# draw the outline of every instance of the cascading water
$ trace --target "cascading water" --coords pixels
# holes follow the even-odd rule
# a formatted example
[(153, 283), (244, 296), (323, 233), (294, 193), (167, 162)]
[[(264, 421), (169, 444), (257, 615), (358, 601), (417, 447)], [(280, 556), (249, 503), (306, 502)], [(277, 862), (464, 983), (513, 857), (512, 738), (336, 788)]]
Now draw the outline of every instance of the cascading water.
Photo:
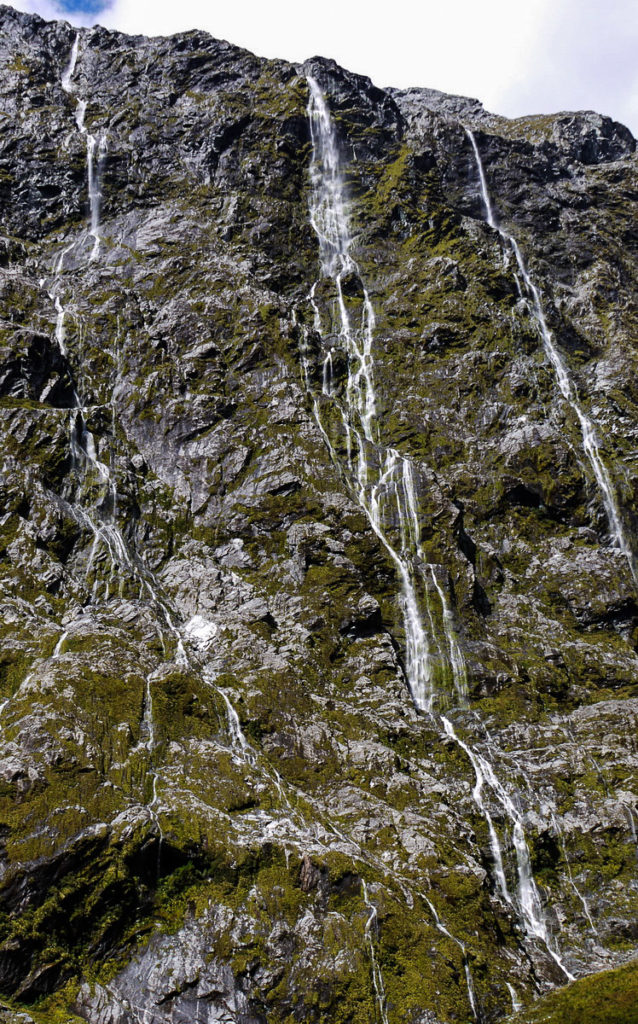
[(71, 81), (74, 74), (78, 56), (79, 48), (79, 33), (76, 33), (74, 39), (68, 64), (61, 76), (61, 88), (67, 93), (71, 93)]
[(55, 646), (52, 656), (54, 658), (60, 657), (63, 652), (64, 646), (68, 637), (68, 630), (64, 630), (61, 635)]
[[(487, 825), (499, 893), (522, 923), (528, 937), (539, 940), (569, 980), (573, 978), (555, 949), (544, 918), (541, 899), (534, 879), (520, 812), (486, 759), (459, 737), (451, 721), (436, 706), (442, 695), (435, 689), (444, 672), (434, 672), (437, 660), (448, 664), (458, 705), (466, 704), (467, 676), (462, 652), (454, 627), (453, 616), (433, 566), (428, 564), (421, 543), (414, 466), (410, 460), (382, 444), (382, 429), (376, 418), (372, 345), (375, 319), (369, 295), (352, 252), (337, 139), (325, 99), (316, 80), (310, 76), (308, 112), (312, 144), (310, 219), (319, 242), (322, 277), (334, 283), (338, 342), (347, 357), (347, 380), (341, 396), (333, 380), (331, 348), (322, 359), (322, 394), (337, 408), (345, 436), (349, 478), (368, 521), (395, 565), (400, 582), (406, 646), (406, 672), (415, 707), (430, 714), (441, 729), (467, 755), (475, 775), (474, 800)], [(499, 836), (482, 792), (487, 785), (509, 827), (516, 860), (517, 887), (516, 898), (509, 891)], [(363, 298), (360, 327), (354, 327), (345, 299), (343, 285), (346, 277), (356, 277)], [(316, 331), (325, 338), (317, 295), (319, 282), (314, 283), (309, 295)], [(337, 465), (338, 455), (322, 422), (320, 399), (311, 395), (317, 423)], [(437, 594), (440, 627), (445, 637), (445, 654), (441, 649), (429, 593)], [(391, 510), (394, 527), (398, 526), (399, 548), (393, 544), (385, 524)], [(306, 352), (302, 355), (304, 378), (312, 393)]]
[[(117, 503), (116, 481), (107, 464), (100, 460), (94, 438), (84, 422), (84, 408), (76, 392), (74, 396), (74, 413), (71, 446), (75, 464), (96, 475), (101, 494), (90, 508), (76, 503), (74, 507), (79, 520), (93, 533), (93, 543), (88, 557), (87, 574), (98, 558), (101, 549), (105, 549), (112, 566), (112, 576), (121, 576), (122, 570), (139, 585), (139, 598), (150, 600), (162, 617), (169, 633), (176, 640), (175, 659), (182, 667), (191, 667), (178, 626), (168, 603), (163, 597), (152, 573), (131, 550), (116, 521)], [(95, 241), (88, 262), (98, 258), (100, 244), (100, 205), (101, 201), (100, 172), (106, 149), (105, 135), (98, 140), (88, 132), (85, 123), (87, 101), (77, 98), (75, 113), (76, 128), (86, 137), (90, 222), (90, 233)], [(158, 787), (160, 776), (155, 760), (156, 741), (151, 685), (152, 677), (147, 675), (141, 730), (142, 739), (137, 748), (146, 751), (149, 761), (147, 774), (151, 781), (151, 796), (146, 805), (159, 833), (158, 870), (163, 835), (159, 815), (161, 803)], [(202, 673), (204, 680), (211, 684), (223, 700), (226, 708), (231, 747), (237, 759), (253, 765), (257, 762), (257, 755), (242, 732), (239, 718), (227, 694), (207, 677), (204, 669)], [(61, 274), (67, 254), (75, 247), (73, 243), (62, 251), (54, 266), (54, 287), (50, 295), (54, 303), (57, 317), (55, 334), (61, 353), (66, 355), (65, 334), (65, 318), (67, 312), (59, 296)], [(68, 66), (62, 76), (62, 89), (74, 97), (72, 81), (78, 58), (79, 38), (76, 34)], [(267, 781), (275, 787), (288, 812), (293, 812), (278, 772), (267, 764), (261, 768)], [(115, 437), (115, 410), (111, 399), (111, 420)], [(93, 596), (94, 603), (99, 600), (96, 575)], [(110, 587), (107, 581), (104, 597), (108, 601)], [(191, 640), (189, 629), (184, 627), (184, 635)]]
[(222, 689), (217, 688), (218, 693), (222, 696), (227, 712), (229, 733), (231, 738), (232, 747), (237, 753), (240, 759), (248, 760), (250, 763), (253, 759), (253, 754), (244, 734), (236, 711), (225, 691)]
[[(71, 418), (71, 443), (72, 455), (75, 462), (85, 461), (96, 471), (100, 481), (106, 484), (110, 499), (115, 503), (115, 486), (111, 479), (108, 467), (97, 458), (94, 438), (85, 425), (82, 404), (75, 388), (73, 394), (73, 410)], [(99, 202), (101, 195), (94, 169), (95, 138), (87, 133), (84, 124), (86, 101), (77, 100), (75, 118), (78, 129), (87, 136), (89, 199), (91, 223), (91, 233), (95, 239), (90, 259), (95, 259), (99, 245)], [(53, 270), (54, 275), (53, 288), (48, 292), (56, 308), (55, 338), (62, 355), (66, 355), (65, 322), (67, 311), (60, 298), (60, 276), (63, 270), (65, 258), (76, 245), (72, 242), (56, 258)], [(109, 547), (112, 556), (123, 553), (125, 545), (104, 529), (98, 531), (92, 518), (88, 517), (95, 537), (94, 546), (89, 561), (91, 565), (100, 540), (104, 540)], [(61, 77), (61, 87), (69, 96), (74, 96), (72, 80), (77, 64), (79, 49), (79, 33), (76, 33), (67, 67)], [(106, 500), (100, 500), (101, 505), (107, 504)]]
[(633, 552), (627, 538), (610, 475), (602, 459), (594, 426), (581, 407), (576, 388), (570, 377), (567, 366), (557, 347), (546, 320), (539, 290), (532, 280), (517, 242), (513, 236), (500, 226), (494, 214), (480, 152), (473, 132), (466, 127), (466, 134), (471, 143), (475, 158), (488, 225), (497, 232), (514, 255), (523, 283), (523, 294), (538, 328), (546, 355), (553, 369), (560, 392), (576, 417), (582, 436), (583, 449), (590, 464), (601, 495), (613, 544), (627, 559), (634, 581), (638, 583), (638, 573)]
[(81, 116), (76, 117), (79, 131), (86, 136), (87, 150), (88, 188), (90, 219), (90, 233), (94, 240), (93, 246), (89, 260), (94, 261), (98, 258), (100, 246), (100, 219), (102, 196), (100, 181), (103, 164), (106, 156), (106, 135), (101, 135), (98, 141), (95, 136), (88, 132), (84, 124), (84, 117), (86, 109), (86, 103), (81, 102), (78, 107), (78, 113), (81, 109)]
[[(488, 823), (497, 879), (501, 893), (513, 910), (519, 914), (528, 935), (541, 941), (554, 961), (570, 981), (574, 979), (554, 947), (546, 924), (539, 892), (534, 878), (521, 815), (508, 793), (496, 776), (491, 765), (481, 754), (474, 750), (458, 736), (452, 724), (445, 716), (440, 716), (445, 732), (466, 754), (474, 770), (476, 781), (473, 797)], [(489, 786), (503, 813), (513, 828), (511, 836), (516, 858), (518, 889), (516, 903), (507, 888), (500, 845), (497, 834), (480, 794), (485, 782)]]
[(598, 933), (590, 912), (589, 905), (586, 899), (577, 886), (573, 876), (570, 860), (567, 849), (564, 836), (560, 828), (557, 819), (552, 812), (552, 819), (556, 833), (559, 838), (561, 848), (566, 867), (570, 885), (575, 895), (581, 904), (586, 918), (592, 933), (597, 939)]
[[(431, 707), (434, 658), (423, 623), (422, 606), (430, 617), (428, 581), (421, 571), (421, 562), (425, 562), (423, 551), (413, 543), (420, 531), (416, 514), (414, 471), (410, 462), (393, 448), (384, 449), (377, 441), (376, 401), (373, 377), (372, 345), (375, 321), (374, 310), (357, 264), (350, 252), (352, 243), (346, 211), (345, 192), (336, 137), (325, 99), (317, 82), (309, 76), (310, 100), (308, 110), (313, 148), (313, 159), (310, 171), (312, 187), (310, 219), (319, 241), (322, 277), (331, 280), (335, 286), (338, 321), (338, 341), (347, 355), (347, 378), (342, 399), (333, 393), (331, 350), (324, 355), (322, 370), (324, 395), (333, 397), (339, 412), (346, 440), (349, 474), (361, 505), (373, 529), (396, 567), (400, 579), (409, 679), (414, 701), (422, 710)], [(343, 281), (351, 276), (359, 282), (362, 296), (361, 322), (357, 328), (353, 324), (344, 298)], [(401, 550), (394, 546), (385, 525), (386, 513), (398, 519)], [(317, 281), (309, 295), (316, 330), (322, 335), (322, 320), (316, 297)], [(338, 458), (322, 424), (318, 404), (314, 401), (316, 417), (336, 463)]]
[[(189, 664), (180, 629), (170, 605), (163, 595), (152, 573), (128, 543), (117, 521), (117, 482), (109, 466), (100, 456), (95, 439), (86, 422), (87, 409), (78, 384), (72, 390), (70, 442), (74, 483), (68, 492), (69, 507), (78, 522), (92, 538), (84, 569), (87, 580), (93, 575), (91, 603), (95, 606), (107, 602), (114, 592), (123, 597), (125, 584), (137, 590), (139, 601), (148, 601), (156, 610), (173, 642), (173, 651), (165, 655), (184, 668)], [(159, 790), (160, 774), (156, 762), (156, 735), (151, 684), (153, 677), (149, 674), (146, 683), (139, 742), (134, 752), (142, 752), (148, 763), (144, 772), (152, 787), (144, 802), (159, 836), (157, 867), (159, 873), (163, 834), (160, 820), (161, 798)], [(84, 127), (85, 102), (79, 100), (75, 112), (77, 128), (87, 136), (89, 191), (91, 214), (91, 232), (95, 242), (87, 261), (95, 259), (99, 246), (99, 166), (104, 147), (89, 135)], [(55, 309), (55, 340), (62, 356), (67, 356), (66, 321), (72, 310), (62, 299), (62, 278), (66, 259), (77, 246), (74, 242), (65, 246), (55, 259), (48, 292)], [(79, 39), (76, 35), (68, 65), (62, 76), (62, 87), (69, 95), (73, 92), (71, 83), (78, 57)], [(71, 627), (70, 623), (58, 640), (52, 655), (53, 659), (61, 658)], [(107, 574), (102, 592), (99, 584), (104, 578), (100, 567), (106, 555)], [(115, 437), (115, 409), (111, 399), (112, 426)], [(166, 647), (162, 634), (160, 638), (166, 654)], [(47, 281), (45, 277), (41, 283), (44, 288)]]
[[(110, 579), (119, 578), (121, 592), (124, 573), (139, 590), (139, 598), (149, 600), (158, 612), (175, 644), (175, 660), (182, 668), (189, 665), (181, 633), (172, 610), (162, 594), (153, 574), (129, 546), (117, 522), (117, 483), (108, 465), (100, 459), (94, 438), (85, 421), (85, 409), (78, 393), (74, 388), (70, 444), (74, 464), (82, 470), (85, 477), (89, 473), (96, 477), (100, 492), (90, 507), (76, 502), (72, 509), (80, 524), (93, 534), (93, 540), (86, 568), (87, 577), (96, 564), (101, 551), (105, 550), (111, 565), (111, 577), (105, 584), (104, 598), (109, 599)], [(104, 135), (98, 140), (85, 127), (86, 100), (76, 99), (75, 119), (78, 130), (86, 137), (90, 220), (90, 233), (95, 241), (88, 262), (97, 259), (100, 245), (100, 205), (101, 201), (100, 170), (106, 151), (106, 139)], [(57, 256), (53, 269), (53, 285), (49, 293), (56, 310), (55, 337), (62, 355), (66, 354), (65, 318), (68, 312), (60, 298), (60, 278), (66, 257), (76, 246), (72, 242)], [(72, 80), (77, 66), (80, 38), (78, 32), (74, 39), (69, 61), (61, 77), (61, 87), (69, 96), (76, 98)], [(96, 574), (93, 590), (93, 601), (98, 599), (98, 578)], [(115, 427), (115, 411), (112, 403), (112, 422)]]
[(506, 982), (506, 986), (510, 995), (512, 1006), (512, 1011), (516, 1013), (524, 1007), (518, 996), (514, 987), (508, 982)]
[[(87, 102), (77, 98), (75, 117), (77, 128), (86, 140), (89, 211), (90, 219), (90, 233), (94, 240), (90, 260), (95, 261), (99, 255), (100, 241), (100, 218), (102, 195), (100, 182), (102, 167), (106, 154), (107, 141), (104, 133), (98, 139), (88, 131), (85, 125)], [(79, 34), (76, 33), (68, 66), (61, 77), (61, 87), (68, 95), (73, 97), (75, 92), (72, 82), (78, 58), (79, 44)]]
[[(79, 522), (93, 534), (93, 542), (89, 555), (86, 570), (90, 574), (102, 548), (106, 549), (112, 568), (112, 576), (117, 574), (117, 567), (125, 572), (139, 588), (140, 598), (147, 597), (160, 611), (168, 630), (176, 640), (176, 659), (181, 666), (187, 663), (181, 636), (166, 601), (161, 597), (152, 574), (130, 550), (116, 521), (117, 499), (117, 485), (108, 465), (99, 457), (95, 440), (85, 421), (85, 408), (78, 392), (74, 387), (70, 445), (74, 464), (95, 477), (101, 492), (90, 508), (77, 503), (73, 506)], [(78, 129), (87, 139), (89, 195), (91, 226), (94, 244), (88, 261), (95, 259), (99, 248), (99, 222), (101, 193), (99, 183), (99, 167), (104, 151), (104, 137), (99, 142), (87, 132), (84, 122), (87, 101), (76, 99), (75, 119)], [(63, 249), (55, 261), (53, 269), (53, 286), (49, 293), (56, 308), (55, 338), (62, 354), (66, 355), (65, 319), (67, 311), (60, 298), (60, 280), (66, 256), (75, 248), (74, 242)], [(76, 69), (79, 50), (79, 33), (75, 36), (68, 64), (61, 77), (61, 87), (69, 96), (75, 96), (72, 80)], [(96, 577), (93, 594), (94, 600), (98, 598)], [(109, 584), (107, 580), (104, 597), (109, 598)]]
[(465, 946), (462, 942), (450, 933), (441, 920), (433, 904), (427, 897), (423, 896), (424, 900), (428, 906), (432, 914), (437, 929), (457, 946), (461, 950), (470, 1006), (475, 1020), (480, 1020), (474, 988)]
[(369, 911), (369, 916), (365, 925), (365, 936), (369, 950), (372, 969), (373, 984), (378, 1011), (381, 1024), (389, 1024), (386, 1008), (386, 997), (382, 973), (376, 956), (374, 936), (377, 926), (377, 908), (370, 902), (366, 882), (362, 880), (362, 893), (366, 907)]

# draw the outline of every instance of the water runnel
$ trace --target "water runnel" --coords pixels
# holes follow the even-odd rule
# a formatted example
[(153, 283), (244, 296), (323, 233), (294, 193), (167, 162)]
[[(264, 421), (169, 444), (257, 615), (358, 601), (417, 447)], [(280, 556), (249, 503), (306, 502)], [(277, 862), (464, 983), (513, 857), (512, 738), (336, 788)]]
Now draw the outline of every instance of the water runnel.
[[(437, 659), (447, 661), (457, 705), (463, 708), (467, 703), (467, 675), (462, 651), (454, 626), (453, 616), (433, 566), (428, 565), (421, 544), (415, 476), (413, 462), (383, 442), (383, 424), (376, 416), (373, 346), (374, 312), (357, 264), (351, 252), (352, 240), (348, 225), (346, 194), (341, 168), (337, 138), (325, 98), (317, 81), (308, 75), (309, 98), (308, 113), (312, 143), (310, 219), (318, 239), (322, 278), (312, 286), (309, 296), (316, 331), (325, 338), (317, 295), (321, 279), (332, 280), (335, 292), (337, 338), (347, 357), (348, 373), (342, 396), (332, 387), (332, 350), (322, 356), (322, 398), (332, 402), (338, 413), (346, 440), (347, 476), (371, 527), (395, 565), (400, 583), (406, 647), (406, 674), (415, 708), (430, 715), (439, 729), (467, 755), (475, 776), (473, 799), (487, 825), (498, 891), (520, 922), (528, 938), (540, 941), (568, 980), (573, 978), (556, 949), (546, 923), (541, 898), (534, 879), (521, 814), (487, 759), (460, 737), (451, 720), (439, 711), (442, 699), (434, 666)], [(510, 830), (516, 865), (517, 891), (514, 897), (508, 886), (501, 843), (483, 792), (488, 788)], [(344, 298), (343, 281), (345, 275), (357, 277), (363, 298), (361, 324), (354, 327)], [(313, 392), (306, 350), (302, 354), (302, 368), (318, 425), (335, 463), (339, 464), (338, 454), (321, 419), (321, 401)], [(440, 644), (429, 593), (436, 595), (444, 644)], [(398, 525), (399, 544), (392, 541), (386, 522), (392, 509), (392, 522)]]
[(480, 152), (473, 132), (467, 127), (466, 132), (474, 153), (488, 225), (497, 232), (514, 255), (523, 284), (522, 294), (537, 325), (546, 355), (553, 369), (560, 392), (575, 415), (581, 431), (583, 450), (590, 464), (601, 495), (613, 544), (626, 557), (634, 581), (638, 584), (638, 571), (633, 553), (626, 534), (610, 474), (602, 459), (596, 434), (593, 424), (582, 409), (576, 388), (571, 378), (566, 364), (556, 345), (553, 335), (547, 323), (539, 291), (531, 277), (518, 244), (514, 237), (500, 226), (496, 218), (490, 197)]

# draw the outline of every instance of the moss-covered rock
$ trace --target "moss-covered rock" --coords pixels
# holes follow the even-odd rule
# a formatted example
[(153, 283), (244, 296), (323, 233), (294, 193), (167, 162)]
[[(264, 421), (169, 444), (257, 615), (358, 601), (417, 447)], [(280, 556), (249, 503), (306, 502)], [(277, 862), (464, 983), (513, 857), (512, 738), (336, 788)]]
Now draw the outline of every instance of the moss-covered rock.
[[(623, 961), (635, 949), (637, 592), (627, 558), (610, 544), (608, 519), (574, 408), (563, 400), (507, 238), (486, 224), (475, 158), (465, 127), (473, 126), (499, 221), (519, 240), (583, 410), (594, 425), (627, 535), (633, 545), (638, 495), (632, 468), (638, 433), (636, 374), (635, 146), (625, 129), (595, 115), (503, 121), (469, 101), (427, 91), (387, 92), (321, 58), (300, 67), (264, 60), (198, 32), (156, 41), (82, 29), (70, 86), (63, 81), (75, 39), (72, 29), (2, 8), (3, 132), (0, 148), (0, 589), (0, 989), (12, 1024), (26, 1013), (36, 1024), (195, 1021), (427, 1024), (504, 1020), (515, 996), (528, 1006), (545, 989)], [(307, 71), (320, 83), (331, 113), (342, 165), (353, 262), (340, 282), (322, 273), (312, 219)], [(370, 300), (376, 317), (370, 346), (377, 416), (364, 448), (370, 476), (358, 475), (348, 382), (358, 360), (343, 344), (339, 291), (355, 334)], [(400, 561), (411, 576), (428, 643), (432, 714), (414, 707)], [(90, 232), (85, 141), (74, 116), (82, 99), (87, 130), (102, 144), (99, 246)], [(621, 1000), (630, 967), (558, 990), (556, 1006), (572, 1007), (603, 979)], [(545, 941), (520, 907), (521, 836), (534, 877)], [(415, 527), (401, 522), (389, 453), (413, 474)], [(360, 495), (377, 484), (378, 522)], [(332, 356), (332, 387), (323, 387), (326, 351)]]

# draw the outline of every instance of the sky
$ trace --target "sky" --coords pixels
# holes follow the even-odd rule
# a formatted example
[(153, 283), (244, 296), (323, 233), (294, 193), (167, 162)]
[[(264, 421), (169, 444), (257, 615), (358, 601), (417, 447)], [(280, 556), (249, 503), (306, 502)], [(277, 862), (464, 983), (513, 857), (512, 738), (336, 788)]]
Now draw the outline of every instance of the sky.
[(489, 110), (509, 116), (593, 108), (627, 124), (638, 137), (638, 0), (443, 0), (315, 0), (314, 4), (297, 0), (9, 0), (12, 6), (51, 18), (62, 17), (78, 25), (100, 24), (127, 32), (158, 36), (199, 27), (263, 56), (300, 61), (317, 54), (333, 58), (349, 69), (369, 76), (378, 86), (422, 86), (479, 98)]

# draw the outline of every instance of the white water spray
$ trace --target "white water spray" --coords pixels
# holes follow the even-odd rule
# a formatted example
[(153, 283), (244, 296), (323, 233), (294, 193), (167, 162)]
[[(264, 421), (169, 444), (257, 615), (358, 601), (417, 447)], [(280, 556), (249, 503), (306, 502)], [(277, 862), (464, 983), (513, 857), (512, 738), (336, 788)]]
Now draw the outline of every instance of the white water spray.
[(473, 983), (465, 946), (462, 941), (452, 935), (442, 922), (434, 906), (430, 900), (422, 894), (422, 897), (427, 904), (433, 916), (436, 928), (451, 941), (461, 950), (470, 1006), (475, 1020), (480, 1021)]
[[(324, 356), (322, 393), (333, 400), (340, 413), (346, 439), (349, 471), (361, 506), (374, 530), (396, 567), (401, 584), (406, 646), (406, 671), (414, 703), (421, 710), (429, 712), (469, 759), (475, 774), (474, 800), (488, 827), (497, 885), (504, 900), (509, 904), (531, 938), (540, 940), (569, 981), (573, 978), (554, 947), (544, 917), (541, 900), (533, 875), (521, 817), (512, 799), (497, 778), (490, 764), (458, 736), (450, 720), (434, 711), (433, 643), (442, 657), (428, 595), (429, 584), (438, 597), (447, 652), (456, 699), (463, 705), (467, 694), (467, 676), (462, 651), (454, 629), (453, 616), (433, 566), (428, 565), (421, 544), (413, 464), (391, 447), (383, 449), (375, 416), (372, 349), (374, 313), (358, 267), (350, 251), (352, 243), (346, 213), (345, 190), (341, 174), (338, 145), (328, 108), (318, 83), (310, 76), (308, 112), (312, 143), (310, 219), (319, 241), (322, 276), (332, 279), (336, 290), (339, 340), (348, 358), (348, 377), (343, 402), (333, 393), (332, 360)], [(517, 892), (515, 899), (508, 889), (500, 841), (482, 792), (487, 784), (511, 828), (511, 837), (516, 856)], [(344, 298), (343, 282), (345, 274), (357, 277), (364, 298), (361, 329), (354, 332)], [(399, 550), (391, 542), (384, 524), (391, 502), (402, 543)], [(315, 283), (309, 295), (316, 331), (323, 333)], [(312, 396), (317, 421), (335, 462), (338, 457), (321, 422), (319, 400)], [(304, 376), (308, 386), (310, 378), (304, 355)]]
[[(509, 795), (496, 776), (489, 762), (460, 738), (449, 720), (441, 715), (445, 732), (466, 754), (474, 770), (476, 781), (472, 796), (488, 824), (491, 845), (497, 879), (502, 896), (521, 917), (528, 935), (541, 941), (552, 958), (570, 982), (575, 977), (568, 970), (554, 946), (545, 920), (539, 891), (533, 876), (530, 857), (520, 813)], [(506, 882), (500, 845), (491, 817), (483, 802), (481, 791), (486, 782), (512, 827), (512, 838), (516, 859), (518, 886), (516, 904), (509, 891)]]
[(252, 762), (253, 758), (253, 754), (251, 749), (241, 728), (239, 717), (226, 692), (222, 689), (218, 687), (218, 692), (222, 697), (226, 707), (229, 732), (232, 746), (242, 759)]
[(64, 322), (65, 312), (58, 295), (54, 295), (53, 298), (57, 316), (56, 317), (55, 338), (62, 356), (66, 355)]
[(147, 738), (145, 745), (151, 754), (155, 746), (155, 730), (153, 712), (153, 704), (150, 680), (150, 676), (147, 675), (144, 702), (144, 706), (141, 730)]
[[(100, 246), (100, 218), (102, 197), (101, 184), (101, 173), (106, 154), (107, 141), (104, 133), (98, 139), (86, 130), (85, 121), (87, 101), (79, 98), (76, 101), (75, 119), (78, 130), (86, 138), (89, 211), (90, 221), (90, 233), (94, 241), (89, 260), (93, 261), (98, 258)], [(79, 32), (75, 37), (68, 66), (61, 77), (62, 88), (69, 96), (76, 96), (72, 80), (77, 63), (79, 46)]]
[[(458, 667), (453, 676), (461, 699), (466, 691), (463, 661), (446, 598), (420, 546), (415, 474), (411, 462), (392, 448), (383, 449), (378, 441), (372, 353), (375, 319), (373, 307), (358, 266), (350, 251), (352, 244), (337, 140), (326, 101), (316, 80), (309, 76), (309, 99), (308, 112), (312, 143), (310, 220), (319, 241), (322, 277), (331, 279), (335, 287), (339, 342), (345, 353), (348, 367), (343, 401), (336, 399), (346, 439), (349, 469), (360, 503), (372, 527), (396, 567), (401, 583), (401, 598), (406, 637), (407, 675), (416, 706), (431, 710), (434, 657), (422, 620), (433, 617), (429, 604), (430, 586), (438, 596), (452, 663)], [(355, 329), (345, 301), (343, 285), (345, 279), (356, 282), (356, 291), (362, 296), (360, 325)], [(323, 395), (332, 396), (334, 390), (332, 353), (329, 349), (323, 360)], [(309, 294), (316, 330), (322, 334), (321, 316), (316, 298), (317, 281)], [(391, 541), (385, 519), (397, 520), (401, 542), (400, 551)], [(313, 398), (316, 419), (336, 463), (338, 458), (321, 422), (318, 401)], [(307, 385), (310, 380), (304, 367)]]
[[(357, 412), (365, 440), (373, 444), (372, 427), (376, 413), (375, 395), (372, 374), (372, 345), (375, 323), (374, 311), (358, 267), (350, 252), (352, 243), (346, 210), (345, 188), (336, 138), (325, 99), (316, 81), (309, 76), (310, 97), (309, 112), (313, 148), (315, 155), (310, 169), (312, 188), (311, 223), (318, 237), (323, 275), (335, 282), (340, 323), (340, 339), (348, 357), (347, 401), (352, 410)], [(343, 288), (344, 280), (354, 278), (361, 287), (363, 297), (360, 327), (354, 327), (347, 309)]]
[(92, 135), (87, 132), (88, 191), (89, 195), (90, 221), (90, 232), (94, 239), (94, 243), (89, 260), (94, 261), (98, 258), (100, 246), (100, 220), (102, 196), (101, 185), (101, 173), (106, 154), (106, 137), (101, 135), (99, 141)]
[(61, 85), (63, 90), (68, 94), (72, 94), (71, 80), (74, 74), (78, 56), (79, 44), (79, 33), (76, 33), (73, 44), (68, 64), (61, 77)]
[(60, 657), (63, 652), (64, 646), (68, 637), (68, 630), (64, 630), (56, 644), (52, 656), (52, 658), (56, 659)]
[(585, 897), (580, 891), (575, 882), (567, 849), (564, 836), (555, 815), (552, 812), (552, 820), (559, 839), (567, 871), (570, 884), (576, 896), (581, 904), (586, 918), (593, 933), (596, 937), (598, 933), (591, 915), (588, 903)]
[(382, 973), (375, 953), (375, 938), (378, 925), (377, 908), (370, 902), (366, 883), (362, 878), (361, 883), (364, 902), (369, 912), (369, 916), (365, 925), (365, 937), (369, 950), (372, 969), (373, 984), (378, 1011), (381, 1024), (389, 1024), (387, 1015), (385, 990)]
[(488, 225), (498, 233), (513, 253), (523, 282), (528, 306), (537, 324), (546, 355), (553, 369), (560, 392), (578, 420), (582, 436), (583, 449), (589, 461), (602, 498), (613, 544), (627, 559), (634, 580), (638, 582), (635, 560), (624, 529), (611, 478), (601, 456), (594, 426), (581, 407), (576, 388), (569, 375), (567, 366), (557, 347), (546, 320), (539, 291), (531, 278), (516, 239), (498, 224), (492, 206), (482, 161), (476, 140), (471, 130), (466, 128), (466, 133), (472, 145), (479, 176), (483, 201)]
[(512, 1009), (514, 1013), (515, 1013), (522, 1009), (523, 1005), (519, 998), (515, 989), (509, 982), (505, 983), (509, 993), (512, 1005)]

